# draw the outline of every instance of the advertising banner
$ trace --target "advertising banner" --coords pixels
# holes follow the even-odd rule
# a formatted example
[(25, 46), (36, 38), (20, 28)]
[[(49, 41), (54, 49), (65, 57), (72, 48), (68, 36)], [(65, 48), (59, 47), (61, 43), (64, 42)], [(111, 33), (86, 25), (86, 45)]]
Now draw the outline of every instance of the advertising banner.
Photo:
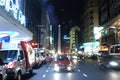
[(25, 2), (27, 1), (23, 0), (0, 0), (0, 7), (4, 8), (4, 9), (12, 15), (13, 15), (13, 17), (17, 20), (23, 25), (25, 26), (25, 5), (26, 3)]

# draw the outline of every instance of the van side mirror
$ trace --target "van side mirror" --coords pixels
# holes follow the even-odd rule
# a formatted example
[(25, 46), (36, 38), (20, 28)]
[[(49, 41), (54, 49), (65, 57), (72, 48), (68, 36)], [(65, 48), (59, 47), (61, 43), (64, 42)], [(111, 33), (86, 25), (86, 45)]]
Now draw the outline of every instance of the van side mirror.
[(21, 56), (20, 54), (18, 57), (18, 61), (20, 61), (22, 57)]

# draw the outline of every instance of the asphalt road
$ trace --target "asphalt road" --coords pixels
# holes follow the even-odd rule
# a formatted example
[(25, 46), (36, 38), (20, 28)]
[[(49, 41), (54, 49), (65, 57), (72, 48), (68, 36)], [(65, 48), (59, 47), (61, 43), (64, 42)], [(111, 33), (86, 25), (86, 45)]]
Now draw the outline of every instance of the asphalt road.
[(50, 63), (49, 68), (46, 64), (41, 67), (37, 69), (34, 69), (34, 75), (32, 76), (27, 76), (27, 75), (23, 78), (26, 78), (23, 80), (120, 80), (120, 70), (103, 69), (99, 69), (99, 68), (96, 61), (88, 60), (84, 61), (79, 61), (78, 63), (74, 64), (74, 72), (66, 72), (68, 71), (60, 72), (54, 72), (51, 64)]

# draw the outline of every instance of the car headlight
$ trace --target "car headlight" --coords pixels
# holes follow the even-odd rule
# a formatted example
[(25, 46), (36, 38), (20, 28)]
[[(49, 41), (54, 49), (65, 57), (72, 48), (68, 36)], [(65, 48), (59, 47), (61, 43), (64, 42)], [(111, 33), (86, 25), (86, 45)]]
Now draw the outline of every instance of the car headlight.
[(77, 56), (73, 56), (73, 58), (77, 59)]
[(54, 64), (54, 71), (59, 71), (59, 67), (58, 64)]
[(54, 64), (54, 67), (58, 67), (58, 64)]
[(118, 63), (114, 61), (111, 61), (109, 64), (112, 66), (118, 66)]
[(76, 63), (78, 62), (77, 59), (73, 59), (73, 63), (77, 64)]
[(69, 66), (68, 65), (67, 70), (71, 71), (69, 70), (72, 70), (71, 66)]
[(68, 71), (72, 70), (72, 66), (73, 66), (71, 62), (67, 67), (67, 70), (70, 70)]

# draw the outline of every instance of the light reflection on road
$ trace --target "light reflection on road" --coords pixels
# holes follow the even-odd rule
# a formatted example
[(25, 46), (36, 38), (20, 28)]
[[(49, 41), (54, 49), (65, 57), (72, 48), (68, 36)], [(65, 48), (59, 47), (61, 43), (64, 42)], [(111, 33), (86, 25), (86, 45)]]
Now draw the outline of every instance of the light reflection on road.
[[(62, 73), (54, 73), (53, 77), (54, 75), (53, 79), (54, 78), (53, 80), (63, 80), (66, 78), (68, 80), (72, 80), (72, 77), (73, 73), (65, 73), (66, 77), (65, 75), (64, 78)], [(66, 76), (66, 74), (67, 74), (67, 75)], [(64, 79), (62, 79), (62, 78), (63, 78)]]
[(61, 78), (60, 79), (60, 74), (58, 73), (56, 73), (52, 76), (54, 76), (54, 79), (52, 80), (60, 80)]
[(120, 72), (112, 71), (108, 73), (108, 80), (120, 80)]

